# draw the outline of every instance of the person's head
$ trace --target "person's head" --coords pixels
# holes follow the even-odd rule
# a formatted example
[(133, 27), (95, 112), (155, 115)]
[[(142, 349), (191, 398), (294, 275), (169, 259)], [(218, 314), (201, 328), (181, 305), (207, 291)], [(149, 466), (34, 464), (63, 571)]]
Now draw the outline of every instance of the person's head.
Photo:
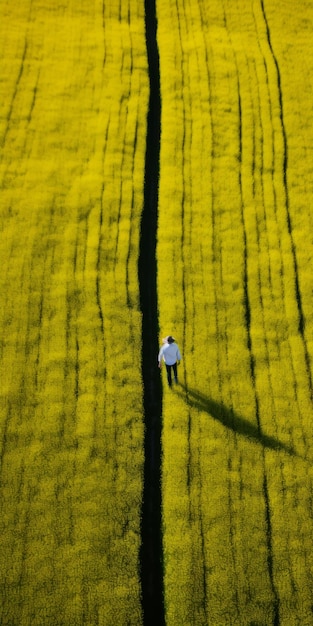
[(174, 343), (175, 341), (175, 340), (172, 336), (168, 336), (167, 338), (167, 342), (170, 344)]

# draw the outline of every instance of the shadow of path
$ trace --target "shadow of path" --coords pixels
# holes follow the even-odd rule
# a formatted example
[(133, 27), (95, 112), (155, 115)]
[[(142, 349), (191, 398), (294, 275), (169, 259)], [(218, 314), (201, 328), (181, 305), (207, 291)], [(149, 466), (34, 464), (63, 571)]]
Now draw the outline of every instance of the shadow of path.
[(184, 385), (180, 384), (175, 390), (180, 397), (185, 400), (190, 407), (202, 411), (206, 412), (209, 416), (218, 421), (224, 426), (237, 434), (250, 439), (266, 448), (273, 450), (278, 450), (283, 451), (291, 455), (298, 456), (293, 448), (285, 444), (274, 437), (267, 435), (260, 430), (257, 425), (252, 423), (221, 403), (217, 402), (204, 394), (193, 389), (188, 388)]

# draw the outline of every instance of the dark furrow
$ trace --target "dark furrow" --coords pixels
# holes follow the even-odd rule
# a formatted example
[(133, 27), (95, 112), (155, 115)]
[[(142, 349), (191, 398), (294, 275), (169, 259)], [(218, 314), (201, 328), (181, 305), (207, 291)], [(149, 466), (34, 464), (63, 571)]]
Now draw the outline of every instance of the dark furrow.
[[(126, 262), (126, 283), (127, 305), (131, 309), (133, 305), (133, 300), (130, 292), (129, 285), (129, 275), (131, 256), (132, 243), (133, 233), (133, 217), (135, 205), (135, 188), (133, 184), (132, 189), (132, 194), (130, 214), (130, 226), (129, 233), (128, 248)], [(139, 111), (137, 106), (137, 115), (135, 128), (133, 148), (132, 163), (132, 180), (134, 180), (135, 170), (135, 160), (137, 147), (138, 137), (138, 127)]]
[(12, 417), (14, 414), (14, 408), (12, 405), (12, 401), (10, 397), (8, 400), (8, 406), (6, 414), (3, 421), (2, 433), (0, 451), (0, 478), (2, 477), (2, 473), (4, 461), (4, 458), (6, 453), (8, 434), (9, 427)]
[[(184, 100), (182, 97), (182, 106), (183, 120), (182, 125), (183, 131), (181, 147), (182, 155), (182, 168), (183, 172), (181, 206), (181, 243), (182, 265), (182, 288), (183, 310), (187, 310), (186, 295), (186, 286), (185, 267), (186, 267), (184, 251), (185, 243), (185, 197), (186, 195), (185, 182), (187, 178), (186, 165), (184, 157), (186, 138), (186, 109)], [(191, 430), (191, 414), (188, 410), (187, 432), (188, 448), (187, 473), (187, 485), (189, 492), (189, 502), (190, 500), (191, 470), (191, 446), (190, 442)], [(185, 75), (183, 61), (184, 54), (183, 51), (181, 27), (181, 22), (179, 14), (179, 9), (177, 0), (176, 1), (176, 9), (179, 34), (180, 48), (182, 57), (181, 66), (182, 90), (183, 91), (185, 80)], [(186, 345), (186, 320), (184, 317), (183, 324), (183, 333), (181, 342), (183, 353)], [(184, 374), (184, 383), (187, 388), (187, 375), (185, 369)], [(191, 514), (189, 510), (189, 516), (191, 520)]]
[[(250, 361), (250, 374), (254, 390), (257, 429), (261, 440), (264, 446), (264, 437), (261, 425), (259, 400), (256, 388), (255, 361), (252, 348), (251, 329), (251, 310), (248, 287), (248, 243), (245, 223), (242, 181), (242, 153), (243, 149), (242, 134), (242, 107), (240, 91), (239, 72), (236, 56), (234, 51), (234, 61), (236, 66), (237, 76), (238, 110), (238, 156), (239, 166), (238, 179), (241, 202), (241, 215), (243, 238), (243, 248), (244, 268), (243, 273), (244, 303), (247, 344)], [(280, 606), (279, 595), (275, 584), (273, 566), (272, 531), (271, 524), (270, 501), (266, 473), (264, 447), (262, 449), (263, 465), (263, 496), (265, 504), (265, 518), (266, 534), (268, 571), (273, 600), (273, 626), (279, 626), (280, 620), (279, 614), (280, 610)], [(225, 21), (227, 29), (227, 20), (224, 6)]]
[[(244, 285), (244, 298), (245, 318), (247, 334), (247, 342), (250, 358), (250, 373), (254, 390), (256, 413), (256, 421), (261, 438), (262, 432), (260, 417), (259, 399), (255, 385), (255, 362), (252, 349), (251, 330), (251, 310), (248, 289), (248, 260), (247, 237), (245, 225), (242, 184), (242, 174), (240, 165), (239, 170), (239, 186), (241, 199), (243, 235), (244, 243), (244, 273), (243, 277)], [(263, 495), (265, 503), (267, 558), (269, 577), (273, 598), (273, 626), (279, 626), (280, 621), (279, 614), (279, 597), (274, 580), (273, 563), (272, 536), (270, 508), (270, 502), (266, 474), (264, 451), (263, 447), (263, 464), (264, 468), (263, 489)], [(239, 136), (239, 163), (242, 164), (242, 110), (239, 80), (237, 87), (238, 95)]]
[[(283, 170), (283, 181), (285, 192), (287, 216), (287, 221), (288, 233), (290, 237), (292, 256), (296, 255), (295, 247), (293, 244), (291, 229), (291, 223), (289, 211), (289, 199), (287, 191), (287, 163), (288, 165), (287, 141), (283, 117), (283, 106), (281, 84), (278, 62), (274, 55), (270, 39), (270, 34), (263, 9), (263, 21), (264, 19), (267, 35), (267, 39), (278, 78), (277, 82), (278, 86), (278, 96), (280, 107), (280, 121), (282, 133), (284, 149)], [(259, 42), (259, 47), (260, 53), (263, 58), (264, 71), (266, 76), (266, 82), (267, 86), (269, 107), (272, 115), (272, 104), (270, 95), (267, 63)], [(275, 152), (273, 153), (272, 176), (273, 192), (274, 194), (276, 219), (278, 224), (277, 209), (277, 197), (273, 175), (275, 164)], [(306, 365), (311, 387), (311, 378), (309, 356), (306, 346), (305, 338), (302, 336), (304, 343), (304, 349)], [(285, 300), (285, 293), (283, 279), (283, 262), (281, 252), (280, 254), (280, 270), (282, 299)], [(297, 395), (297, 379), (293, 364), (293, 360), (291, 359), (293, 373), (295, 402), (299, 408), (299, 403)], [(295, 282), (296, 299), (298, 304), (297, 290), (299, 290), (297, 269), (295, 268)], [(273, 271), (269, 263), (269, 283), (271, 287), (273, 283)], [(261, 184), (263, 204), (265, 208), (265, 201), (263, 183), (261, 178)], [(267, 360), (269, 363), (269, 352), (267, 339), (265, 339), (267, 354)], [(255, 30), (258, 31), (258, 22), (254, 13)], [(302, 431), (304, 446), (307, 448), (307, 444), (303, 430)], [(274, 131), (272, 127), (272, 142), (274, 147)], [(259, 91), (258, 93), (259, 110), (261, 98)], [(299, 322), (301, 328), (303, 326), (300, 315)], [(261, 119), (260, 123), (263, 137), (263, 129)], [(277, 348), (279, 352), (280, 345), (277, 341)], [(264, 220), (266, 224), (266, 213), (264, 213)], [(296, 261), (295, 256), (293, 258), (295, 267)], [(263, 174), (263, 166), (260, 173)], [(304, 334), (304, 326), (302, 329)]]
[(40, 70), (38, 70), (37, 75), (36, 82), (32, 90), (32, 99), (30, 105), (29, 112), (26, 118), (27, 120), (27, 126), (25, 134), (25, 138), (23, 144), (23, 146), (21, 150), (21, 154), (25, 154), (28, 141), (29, 141), (29, 136), (27, 130), (31, 123), (34, 110), (36, 103), (40, 73)]
[(157, 366), (157, 356), (159, 345), (158, 303), (157, 298), (157, 270), (156, 247), (158, 209), (159, 165), (161, 113), (159, 58), (157, 39), (157, 21), (155, 0), (145, 0), (145, 29), (150, 88), (148, 113), (145, 164), (144, 201), (141, 223), (138, 268), (140, 303), (142, 318), (142, 361), (143, 401), (145, 424), (144, 448), (145, 452), (143, 498), (141, 517), (141, 537), (142, 541), (140, 555), (143, 617), (145, 626), (164, 626), (162, 541), (161, 492), (161, 438), (162, 394), (161, 379)]
[(105, 0), (102, 0), (102, 19), (103, 39), (103, 51), (102, 68), (104, 68), (106, 60), (107, 53), (106, 46), (106, 40), (105, 33), (106, 29), (105, 20), (106, 17), (105, 12)]
[[(186, 112), (184, 99), (182, 97), (183, 119), (183, 131), (181, 148), (182, 154), (182, 163), (183, 175), (182, 188), (181, 211), (181, 223), (182, 227), (181, 238), (181, 246), (183, 266), (182, 284), (182, 288), (183, 304), (184, 310), (186, 310), (186, 292), (185, 277), (184, 266), (185, 268), (184, 259), (184, 242), (185, 238), (184, 227), (184, 220), (185, 198), (186, 193), (185, 190), (185, 164), (184, 155), (186, 139)], [(185, 83), (183, 61), (182, 39), (179, 15), (179, 12), (177, 0), (176, 1), (176, 13), (177, 11), (180, 45), (182, 56), (181, 68), (182, 86), (182, 92)], [(185, 318), (184, 320), (183, 329), (182, 346), (184, 351), (185, 341)]]
[(88, 214), (84, 219), (84, 252), (82, 256), (83, 256), (83, 262), (82, 269), (84, 275), (86, 271), (87, 254), (88, 246), (88, 224), (89, 212)]
[(130, 310), (133, 307), (132, 298), (129, 286), (129, 275), (131, 255), (132, 241), (132, 235), (133, 215), (135, 203), (135, 197), (134, 188), (132, 188), (131, 208), (130, 215), (130, 224), (128, 244), (127, 254), (126, 261), (126, 300), (127, 306)]
[[(253, 105), (253, 126), (252, 130), (253, 136), (252, 164), (252, 169), (251, 173), (252, 177), (252, 191), (254, 199), (257, 195), (256, 190), (256, 177), (257, 163), (256, 165), (257, 150), (256, 146), (257, 142), (256, 136), (256, 132), (257, 120), (260, 124), (260, 115), (258, 116), (255, 112), (255, 108)], [(255, 62), (253, 58), (252, 62), (253, 68), (253, 74), (256, 75), (256, 71)], [(250, 91), (251, 103), (253, 102), (252, 87), (252, 79), (251, 81)], [(249, 71), (250, 77), (252, 73), (249, 67)], [(249, 66), (249, 59), (248, 64)], [(259, 97), (258, 102), (259, 104)]]
[[(229, 532), (231, 549), (231, 553), (232, 569), (236, 578), (236, 569), (235, 542), (235, 536), (236, 532), (234, 528), (233, 513), (232, 485), (231, 475), (232, 469), (232, 458), (230, 455), (228, 458), (228, 501), (229, 523)], [(233, 591), (235, 606), (236, 604), (237, 615), (233, 617), (235, 622), (240, 618), (239, 609), (240, 603), (239, 601), (238, 586), (236, 585)], [(236, 434), (234, 434), (235, 438), (236, 440)]]
[[(194, 458), (191, 443), (191, 409), (188, 410), (187, 431), (188, 449), (187, 472), (187, 486), (189, 494), (189, 522), (192, 526), (198, 518), (200, 529), (201, 571), (199, 575), (198, 581), (202, 589), (202, 607), (207, 623), (209, 623), (209, 617), (207, 613), (208, 601), (208, 589), (205, 550), (204, 524), (201, 512), (202, 487), (201, 474), (201, 464), (199, 458)], [(190, 212), (189, 224), (186, 224), (185, 201), (186, 203), (186, 185), (189, 184), (189, 195), (192, 203), (192, 174), (191, 167), (184, 158), (186, 142), (186, 126), (190, 123), (190, 135), (188, 142), (187, 153), (191, 154), (192, 130), (192, 122), (193, 118), (191, 108), (191, 101), (189, 97), (186, 105), (184, 98), (182, 100), (183, 118), (183, 129), (182, 146), (181, 144), (183, 169), (181, 219), (182, 230), (181, 237), (181, 246), (183, 266), (182, 286), (183, 306), (184, 310), (187, 310), (187, 290), (185, 269), (187, 266), (185, 249), (187, 236), (191, 242), (192, 234), (192, 216)], [(192, 509), (192, 484), (195, 465), (199, 471), (200, 491), (195, 514)], [(183, 87), (183, 92), (186, 84), (186, 73), (184, 69), (184, 60), (185, 54), (183, 50), (181, 27), (182, 18), (179, 14), (178, 2), (176, 2), (180, 43), (180, 48), (182, 56), (181, 72)], [(186, 320), (184, 317), (182, 343), (183, 351), (186, 344)], [(184, 377), (185, 392), (187, 400), (187, 405), (190, 404), (188, 395), (187, 376), (185, 370)], [(185, 9), (185, 2), (183, 8), (185, 26), (188, 27), (188, 20)], [(193, 331), (189, 351), (193, 351), (193, 342), (195, 334)], [(191, 298), (190, 301), (195, 312), (195, 298)], [(193, 315), (192, 319), (195, 320), (197, 316)], [(188, 256), (188, 263), (192, 262)], [(193, 290), (193, 284), (189, 285)]]
[[(253, 140), (252, 163), (252, 189), (253, 197), (256, 198), (255, 189), (255, 170), (256, 166), (255, 162), (256, 154), (256, 139), (255, 135), (256, 127), (256, 117), (257, 116), (253, 115), (253, 125), (251, 129)], [(255, 229), (257, 246), (258, 246), (259, 257), (260, 259), (261, 245), (261, 236), (263, 224), (258, 215), (258, 211), (256, 208), (255, 213)], [(261, 276), (261, 272), (260, 263), (258, 263), (258, 283), (260, 286), (259, 294), (260, 292), (260, 301), (262, 301)], [(254, 112), (253, 100), (252, 85), (252, 78), (249, 84), (249, 90), (251, 106)], [(263, 211), (262, 220), (266, 221), (265, 216), (265, 205), (263, 201)], [(246, 62), (249, 69), (249, 61), (246, 57)], [(249, 77), (251, 76), (250, 69), (249, 71)], [(240, 111), (240, 119), (241, 117), (241, 109)], [(244, 232), (245, 240), (246, 236)]]
[[(128, 78), (128, 92), (122, 94), (120, 102), (120, 112), (119, 116), (120, 120), (123, 119), (122, 113), (125, 111), (125, 129), (127, 134), (127, 122), (129, 111), (128, 105), (131, 95), (131, 79), (132, 73), (131, 68), (133, 63), (132, 58), (132, 52), (130, 52), (131, 60), (130, 69), (127, 64), (129, 56), (128, 52), (126, 56), (124, 49), (122, 55), (121, 73), (122, 77), (125, 74)], [(123, 176), (122, 174), (120, 184), (119, 201), (117, 217), (116, 221), (117, 225), (117, 229), (115, 249), (115, 258), (117, 258), (117, 253), (119, 244), (120, 232), (119, 226), (120, 224), (120, 219), (123, 201)], [(126, 157), (126, 141), (124, 140), (124, 144), (122, 154), (121, 166), (120, 169), (123, 174)], [(130, 44), (130, 50), (132, 50), (132, 46)], [(128, 139), (127, 138), (126, 135), (124, 139)]]
[[(267, 238), (268, 264), (268, 278), (272, 293), (273, 279), (273, 272), (270, 261), (269, 246), (267, 216), (265, 207), (266, 206), (263, 181), (264, 167), (263, 161), (264, 153), (263, 147), (264, 141), (264, 131), (261, 116), (261, 97), (258, 83), (257, 99), (259, 116), (254, 118), (256, 124), (256, 119), (258, 119), (261, 132), (261, 148), (260, 152), (261, 154), (260, 179), (263, 213), (262, 218), (266, 226)], [(253, 173), (253, 194), (255, 199), (257, 195), (255, 187), (255, 176)], [(274, 171), (274, 161), (272, 167), (272, 174), (273, 192), (275, 196), (273, 175)], [(257, 80), (255, 61), (253, 61), (254, 74)], [(260, 283), (261, 285), (261, 276), (260, 265), (258, 263)], [(258, 239), (258, 245), (260, 240), (259, 232), (259, 228), (257, 225)], [(277, 221), (276, 200), (275, 202), (275, 216)], [(282, 262), (281, 253), (280, 254), (280, 266), (282, 266)], [(252, 92), (251, 93), (251, 102), (253, 101)], [(260, 290), (260, 297), (262, 300), (262, 295)], [(274, 143), (274, 138), (271, 139)], [(269, 100), (270, 102), (270, 98), (268, 94)]]
[(43, 309), (44, 299), (44, 281), (41, 286), (39, 306), (38, 325), (37, 323), (38, 331), (37, 352), (36, 356), (35, 365), (35, 373), (34, 388), (37, 389), (38, 387), (38, 377), (39, 371), (40, 353), (41, 348), (42, 330)]
[[(275, 169), (275, 136), (273, 124), (272, 123), (271, 136), (271, 141), (273, 148), (272, 154), (271, 169), (272, 188), (274, 201), (274, 210), (277, 227), (279, 226), (279, 219), (277, 213), (277, 195), (274, 177)], [(263, 59), (264, 72), (266, 77), (266, 81), (268, 104), (271, 119), (273, 119), (273, 110), (270, 91), (270, 85), (266, 62), (259, 42), (258, 42), (260, 54)], [(264, 172), (263, 163), (263, 148), (261, 152), (262, 156), (262, 167), (260, 168), (261, 176), (261, 185), (263, 204), (263, 209), (264, 213), (263, 218), (268, 234), (268, 228), (265, 197), (264, 193), (263, 176)], [(267, 236), (268, 266), (268, 278), (270, 287), (272, 293), (273, 279), (273, 270), (270, 262), (269, 245), (269, 241)], [(279, 250), (280, 254), (280, 265), (279, 274), (281, 278), (280, 283), (282, 294), (284, 290), (282, 278), (283, 270), (283, 263), (281, 250)], [(258, 84), (258, 93), (257, 95), (259, 112), (261, 113), (261, 97)], [(262, 149), (264, 142), (264, 134), (261, 117), (261, 115), (259, 121), (262, 134)], [(254, 14), (254, 20), (256, 32), (258, 31), (258, 26), (256, 18)], [(277, 274), (277, 269), (275, 273)]]
[[(261, 150), (261, 189), (263, 204), (263, 213), (262, 217), (268, 233), (267, 217), (265, 208), (266, 204), (265, 199), (263, 181), (263, 150)], [(255, 123), (258, 118), (261, 129), (262, 145), (263, 143), (264, 132), (261, 117), (261, 96), (258, 88), (257, 95), (257, 99), (259, 115), (258, 117), (254, 116)], [(260, 264), (258, 264), (258, 280), (260, 287), (259, 296), (261, 309), (263, 313), (265, 309), (262, 293), (261, 285), (262, 285)], [(270, 362), (270, 352), (268, 339), (266, 335), (264, 323), (264, 314), (262, 315), (263, 321), (264, 338), (266, 350), (266, 360), (268, 367)], [(273, 271), (271, 267), (270, 261), (268, 261), (268, 280), (272, 291), (273, 280), (272, 275)], [(258, 249), (261, 254), (260, 238), (258, 223), (257, 224), (257, 232)], [(271, 377), (270, 375), (271, 399), (274, 397)], [(268, 258), (270, 260), (269, 241), (267, 236), (267, 248)], [(274, 188), (273, 170), (274, 172), (274, 157), (273, 155), (272, 176), (272, 182)], [(256, 198), (255, 182), (253, 179), (253, 194)], [(277, 430), (277, 424), (275, 418), (275, 411), (273, 414), (273, 420), (275, 423), (276, 432)], [(256, 74), (255, 62), (253, 61), (254, 74)], [(270, 97), (268, 93), (269, 105), (271, 108)], [(280, 254), (280, 266), (282, 266), (282, 259)], [(273, 130), (272, 132), (272, 141), (274, 145)], [(251, 96), (251, 102), (253, 101), (251, 89), (250, 88)], [(267, 73), (265, 63), (264, 61), (265, 73)], [(276, 192), (275, 195), (275, 209), (276, 207)], [(255, 136), (255, 130), (253, 130), (254, 138)], [(283, 290), (283, 286), (281, 282), (282, 292)], [(255, 148), (254, 150), (254, 156), (256, 153)], [(267, 87), (269, 86), (267, 78)], [(277, 220), (277, 214), (276, 216), (276, 222)]]
[[(126, 259), (126, 298), (127, 306), (130, 307), (131, 305), (131, 300), (129, 290), (129, 265), (132, 229), (133, 219), (132, 220), (134, 205), (134, 183), (132, 186), (132, 197), (130, 205), (130, 224), (128, 240), (128, 247)], [(130, 66), (126, 71), (130, 75), (129, 84), (129, 88), (127, 97), (125, 97), (126, 103), (126, 119), (125, 123), (126, 133), (127, 135), (127, 125), (129, 113), (129, 108), (128, 103), (131, 97), (132, 93), (131, 77), (133, 70), (133, 52), (132, 54), (133, 46), (132, 39), (130, 34)], [(136, 121), (135, 132), (135, 136), (133, 141), (132, 152), (132, 180), (134, 180), (134, 167), (136, 147), (137, 142), (138, 122), (138, 115)], [(122, 161), (122, 165), (121, 170), (123, 171), (124, 166), (127, 143), (125, 141)], [(122, 194), (122, 188), (121, 191)]]
[[(242, 217), (243, 233), (243, 284), (244, 300), (245, 322), (247, 330), (247, 342), (250, 359), (250, 371), (252, 380), (255, 381), (255, 368), (254, 357), (252, 351), (251, 332), (250, 334), (251, 322), (251, 313), (249, 296), (248, 291), (248, 275), (247, 240), (246, 228), (245, 227), (243, 211), (242, 186), (242, 175), (241, 171), (242, 155), (242, 111), (239, 81), (237, 85), (238, 97), (238, 106), (239, 128), (239, 144), (238, 148), (240, 165), (239, 170), (239, 185), (241, 196)], [(257, 426), (260, 427), (259, 421)]]
[[(216, 251), (216, 217), (214, 209), (214, 205), (215, 203), (213, 187), (214, 163), (215, 152), (214, 147), (214, 129), (212, 109), (213, 106), (212, 101), (212, 81), (210, 73), (210, 64), (207, 45), (205, 48), (205, 56), (207, 71), (207, 75), (209, 95), (209, 99), (208, 106), (210, 122), (211, 138), (210, 178), (212, 186), (212, 191), (210, 195), (211, 201), (210, 210), (212, 234), (211, 242), (212, 240), (211, 251), (212, 264), (213, 266), (217, 256)], [(200, 2), (200, 10), (202, 17), (202, 23), (208, 25), (208, 18), (203, 15), (203, 7)], [(214, 302), (217, 303), (217, 281), (214, 281), (212, 287), (214, 291)], [(218, 334), (218, 310), (215, 305), (214, 310), (216, 328)], [(219, 392), (221, 389), (220, 372), (217, 363), (219, 382)], [(225, 22), (225, 15), (224, 20)]]
[(27, 52), (28, 44), (27, 40), (25, 40), (24, 48), (20, 67), (16, 82), (9, 110), (7, 117), (7, 123), (1, 143), (2, 148), (6, 141), (7, 136), (10, 126), (15, 101), (24, 70), (24, 65), (26, 57)]
[[(286, 194), (287, 214), (287, 221), (289, 233), (292, 231), (291, 220), (289, 210), (288, 183), (287, 185), (288, 154), (287, 138), (284, 121), (283, 106), (280, 71), (277, 59), (274, 53), (271, 41), (270, 32), (265, 12), (263, 0), (260, 0), (261, 7), (266, 31), (268, 44), (275, 67), (276, 71), (277, 82), (279, 103), (280, 111), (280, 118), (284, 149), (283, 154), (283, 176), (284, 186)], [(264, 61), (266, 68), (266, 74), (267, 72), (267, 68), (265, 58)]]
[(101, 244), (103, 219), (103, 205), (104, 183), (102, 185), (100, 196), (99, 228), (99, 240), (97, 254), (96, 281), (96, 300), (97, 304), (101, 330), (101, 338), (102, 340), (104, 365), (102, 374), (105, 379), (106, 373), (106, 361), (104, 333), (104, 316), (103, 309), (101, 301), (101, 252), (102, 248)]
[(102, 27), (105, 32), (105, 0), (102, 0)]
[(32, 100), (30, 105), (30, 109), (27, 118), (28, 124), (30, 123), (33, 113), (35, 106), (37, 96), (40, 71), (38, 71), (36, 83), (33, 89), (33, 95)]
[(71, 415), (71, 419), (73, 432), (71, 445), (77, 445), (76, 429), (77, 417), (77, 406), (79, 394), (79, 353), (78, 330), (77, 318), (81, 307), (81, 295), (77, 280), (78, 251), (80, 248), (78, 240), (79, 235), (79, 231), (77, 228), (73, 252), (73, 274), (68, 279), (66, 297), (66, 350), (65, 373), (65, 385), (67, 388), (67, 380), (70, 374), (72, 367), (74, 368), (73, 377), (69, 391), (69, 398), (64, 398), (64, 402), (72, 401), (73, 405), (73, 411)]
[(75, 416), (77, 416), (77, 403), (79, 395), (79, 388), (80, 374), (79, 353), (80, 349), (78, 337), (78, 331), (76, 327), (75, 346), (75, 392), (74, 390), (76, 401), (76, 405)]
[(277, 83), (279, 105), (280, 111), (280, 120), (283, 143), (283, 181), (285, 196), (285, 203), (288, 231), (290, 238), (295, 280), (295, 288), (299, 319), (298, 329), (302, 339), (304, 350), (305, 360), (311, 398), (313, 398), (313, 384), (309, 353), (305, 336), (305, 317), (303, 309), (302, 299), (299, 279), (299, 275), (296, 250), (293, 235), (292, 222), (291, 220), (288, 187), (288, 150), (287, 135), (285, 126), (283, 100), (280, 70), (278, 62), (272, 46), (270, 31), (265, 11), (263, 0), (259, 0), (266, 30), (268, 44), (272, 59), (275, 67)]
[(123, 176), (124, 166), (125, 150), (123, 150), (122, 160), (120, 169), (121, 173), (120, 184), (118, 198), (119, 198), (116, 219), (116, 236), (115, 240), (114, 259), (114, 265), (118, 264), (117, 263), (119, 242), (120, 238), (120, 232), (121, 216), (123, 200)]
[(263, 492), (265, 503), (266, 532), (267, 554), (267, 562), (269, 574), (273, 596), (273, 626), (279, 626), (280, 622), (280, 604), (279, 595), (274, 582), (273, 558), (272, 539), (272, 532), (271, 517), (270, 506), (269, 491), (267, 481), (266, 472), (264, 472), (263, 481)]

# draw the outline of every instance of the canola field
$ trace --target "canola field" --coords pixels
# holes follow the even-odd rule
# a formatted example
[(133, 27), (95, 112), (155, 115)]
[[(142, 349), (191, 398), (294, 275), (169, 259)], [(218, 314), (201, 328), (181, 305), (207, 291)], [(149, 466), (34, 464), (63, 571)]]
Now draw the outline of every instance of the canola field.
[(1, 624), (19, 625), (142, 624), (139, 562), (141, 501), (143, 477), (143, 425), (140, 362), (141, 325), (138, 300), (137, 267), (139, 228), (142, 206), (148, 84), (142, 3), (101, 3), (36, 1), (4, 2), (1, 7), (2, 85), (1, 137), (2, 145), (1, 168), (1, 472)]
[(313, 624), (312, 589), (313, 558), (312, 545), (312, 312), (312, 140), (311, 109), (313, 48), (310, 39), (313, 23), (312, 7), (309, 2), (297, 7), (290, 2), (179, 2), (169, 5), (159, 1), (159, 40), (161, 64), (162, 124), (158, 249), (160, 325), (164, 335), (169, 327), (181, 342), (183, 358), (178, 389), (163, 396), (163, 500), (166, 624), (221, 625)]
[[(161, 106), (161, 128), (156, 262), (159, 341), (172, 332), (184, 356), (179, 367), (179, 385), (169, 391), (162, 377), (161, 494), (164, 615), (155, 615), (157, 626), (313, 626), (313, 467), (313, 317), (312, 130), (313, 60), (313, 5), (307, 0), (299, 4), (289, 0), (156, 0)], [(142, 510), (145, 481), (145, 425), (141, 310), (138, 266), (144, 197), (150, 69), (146, 45), (146, 12), (154, 8), (150, 0), (58, 0), (3, 0), (0, 7), (1, 88), (0, 311), (0, 479), (1, 483), (0, 624), (10, 626), (139, 626), (147, 623), (142, 593)], [(156, 359), (150, 387), (159, 374)]]

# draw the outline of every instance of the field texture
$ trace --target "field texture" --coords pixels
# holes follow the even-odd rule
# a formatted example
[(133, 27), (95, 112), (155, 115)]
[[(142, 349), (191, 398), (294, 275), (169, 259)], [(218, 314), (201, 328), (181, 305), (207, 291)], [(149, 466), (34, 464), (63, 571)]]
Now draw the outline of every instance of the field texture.
[(184, 357), (177, 390), (163, 394), (163, 506), (166, 620), (167, 625), (278, 624), (312, 624), (313, 522), (312, 499), (312, 219), (312, 126), (310, 119), (312, 96), (312, 4), (304, 3), (297, 7), (290, 2), (176, 2), (159, 1), (158, 5), (161, 69), (162, 125), (158, 249), (160, 321), (162, 335), (172, 332), (180, 343)]
[[(0, 295), (0, 486), (0, 625), (17, 626), (313, 626), (313, 436), (313, 269), (313, 123), (313, 4), (308, 0), (155, 0), (59, 0), (2, 0), (0, 7), (0, 188)], [(147, 348), (172, 332), (182, 351), (178, 386), (157, 396), (159, 369), (145, 368)], [(156, 259), (143, 267), (142, 240), (151, 225), (147, 248), (157, 240)], [(165, 604), (152, 616), (147, 610), (147, 599), (154, 603), (155, 576)], [(147, 46), (147, 17), (156, 10), (158, 29), (153, 43)], [(161, 543), (147, 527), (147, 517), (161, 520)], [(161, 91), (160, 145), (157, 107), (153, 109), (153, 92)], [(163, 565), (150, 576), (145, 562), (154, 567), (156, 558)], [(150, 204), (157, 209), (157, 223), (148, 216)], [(160, 492), (154, 485), (160, 472)]]
[(143, 422), (140, 362), (141, 329), (137, 273), (139, 229), (142, 205), (148, 83), (142, 2), (117, 3), (28, 1), (1, 3), (1, 93), (1, 139), (2, 145), (1, 168), (1, 429), (1, 624), (17, 625), (142, 624), (139, 571), (140, 521), (143, 467)]

